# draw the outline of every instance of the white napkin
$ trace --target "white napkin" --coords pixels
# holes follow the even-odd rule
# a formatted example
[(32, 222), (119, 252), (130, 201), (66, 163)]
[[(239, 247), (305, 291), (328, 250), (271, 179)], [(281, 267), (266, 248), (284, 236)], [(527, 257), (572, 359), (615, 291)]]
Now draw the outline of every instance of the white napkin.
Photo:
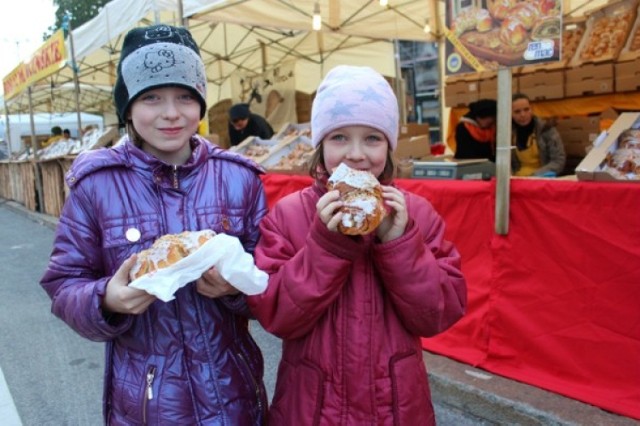
[(166, 302), (174, 299), (174, 293), (187, 284), (198, 279), (208, 269), (215, 266), (223, 277), (232, 285), (240, 291), (248, 295), (254, 295), (262, 293), (267, 287), (268, 275), (255, 266), (251, 255), (245, 252), (238, 238), (224, 234), (216, 234), (196, 251), (172, 265), (144, 275), (130, 282), (129, 286), (143, 290)]

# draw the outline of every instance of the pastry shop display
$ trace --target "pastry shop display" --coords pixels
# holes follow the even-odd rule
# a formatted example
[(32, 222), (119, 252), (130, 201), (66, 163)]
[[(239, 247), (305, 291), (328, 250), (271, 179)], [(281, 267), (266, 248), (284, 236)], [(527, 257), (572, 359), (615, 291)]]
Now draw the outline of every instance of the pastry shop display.
[(623, 48), (630, 30), (635, 20), (636, 10), (631, 7), (631, 3), (623, 2), (605, 8), (590, 16), (587, 22), (587, 31), (579, 49), (579, 52), (574, 59), (580, 62), (598, 62), (615, 59)]
[(305, 123), (299, 124), (289, 123), (282, 127), (282, 128), (277, 134), (273, 136), (273, 139), (278, 140), (292, 140), (299, 136), (305, 136), (311, 139), (311, 130), (310, 123)]
[(290, 171), (307, 171), (308, 167), (308, 162), (313, 154), (314, 149), (309, 139), (301, 137), (282, 147), (276, 151), (266, 160), (262, 164), (267, 170)]
[(619, 135), (617, 145), (617, 149), (609, 152), (605, 158), (604, 165), (602, 170), (612, 175), (617, 179), (626, 180), (640, 180), (640, 129), (627, 129)]
[(238, 145), (231, 147), (230, 150), (249, 158), (258, 163), (260, 163), (268, 157), (278, 146), (280, 141), (276, 140), (264, 140), (254, 136), (253, 136), (246, 139)]
[(187, 257), (216, 235), (215, 231), (209, 230), (204, 230), (200, 231), (188, 231), (178, 234), (168, 234), (161, 237), (156, 240), (151, 247), (138, 253), (136, 262), (130, 272), (130, 278), (134, 280), (146, 274), (151, 273), (159, 269), (168, 267)]
[(584, 34), (584, 26), (580, 25), (570, 25), (565, 27), (562, 34), (562, 59), (571, 60), (575, 54), (582, 38)]
[(342, 162), (333, 172), (327, 181), (327, 190), (339, 190), (341, 201), (345, 204), (341, 207), (342, 219), (338, 226), (338, 231), (346, 235), (364, 235), (373, 232), (379, 225), (386, 214), (382, 197), (382, 190), (380, 184), (374, 175), (367, 171), (353, 169)]

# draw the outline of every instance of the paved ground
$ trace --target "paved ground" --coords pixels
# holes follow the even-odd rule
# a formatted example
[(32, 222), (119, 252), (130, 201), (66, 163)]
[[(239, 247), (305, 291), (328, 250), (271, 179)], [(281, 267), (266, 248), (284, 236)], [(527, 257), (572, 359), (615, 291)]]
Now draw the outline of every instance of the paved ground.
[[(50, 301), (37, 283), (47, 263), (57, 219), (27, 211), (18, 204), (0, 199), (0, 266), (0, 322), (3, 328), (0, 337), (0, 425), (96, 425), (101, 423), (101, 390), (103, 359), (103, 345), (83, 340), (50, 313)], [(640, 425), (638, 421), (608, 413), (595, 407), (488, 373), (424, 351), (424, 359), (429, 371), (438, 424), (457, 426), (505, 424), (515, 425)], [(265, 383), (272, 396), (277, 364), (280, 356), (280, 342), (254, 322), (251, 328), (265, 355), (266, 369)]]

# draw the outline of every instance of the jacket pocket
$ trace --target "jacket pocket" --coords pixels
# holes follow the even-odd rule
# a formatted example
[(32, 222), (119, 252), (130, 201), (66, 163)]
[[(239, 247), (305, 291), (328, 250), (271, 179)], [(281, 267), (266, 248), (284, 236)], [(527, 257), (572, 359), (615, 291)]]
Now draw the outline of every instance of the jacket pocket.
[(405, 425), (409, 424), (430, 425), (435, 424), (434, 414), (433, 410), (425, 365), (419, 353), (415, 351), (411, 351), (394, 355), (390, 361), (390, 370), (394, 419), (394, 425)]
[(161, 236), (161, 225), (159, 216), (156, 214), (143, 215), (143, 216), (123, 218), (111, 219), (102, 224), (102, 240), (103, 248), (109, 260), (109, 264), (113, 265), (117, 268), (125, 260), (132, 254), (137, 253), (150, 246), (155, 240)]
[(321, 413), (324, 401), (326, 376), (324, 372), (317, 366), (308, 361), (303, 361), (296, 365), (282, 361), (279, 367), (278, 378), (270, 412), (270, 424), (281, 425), (295, 424), (304, 425), (320, 425)]
[(241, 214), (234, 214), (215, 207), (202, 207), (196, 209), (198, 224), (199, 229), (211, 229), (218, 233), (224, 233), (228, 235), (241, 236), (244, 231), (244, 216)]

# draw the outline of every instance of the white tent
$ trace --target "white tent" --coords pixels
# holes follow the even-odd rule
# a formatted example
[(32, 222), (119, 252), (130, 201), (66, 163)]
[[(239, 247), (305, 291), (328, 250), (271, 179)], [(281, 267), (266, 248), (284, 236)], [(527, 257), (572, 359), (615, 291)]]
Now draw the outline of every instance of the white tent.
[[(67, 40), (68, 66), (35, 85), (32, 91), (32, 104), (35, 111), (74, 110), (76, 105), (73, 83), (72, 58), (76, 58), (80, 91), (78, 102), (82, 111), (113, 111), (110, 89), (113, 85), (123, 36), (131, 27), (159, 22), (180, 25), (182, 14), (200, 46), (210, 82), (208, 104), (212, 105), (219, 100), (230, 97), (229, 76), (239, 72), (259, 73), (290, 59), (296, 59), (297, 75), (305, 77), (296, 79), (297, 89), (307, 93), (312, 92), (328, 69), (339, 63), (368, 64), (387, 76), (396, 76), (393, 39), (430, 41), (441, 40), (445, 2), (426, 0), (389, 0), (385, 7), (377, 0), (350, 1), (334, 0), (133, 0), (112, 0), (95, 18), (73, 31)], [(563, 0), (565, 14), (580, 15), (607, 2), (603, 0)], [(24, 94), (9, 102), (5, 109), (14, 112), (28, 112), (28, 98)], [(321, 32), (310, 31), (311, 22), (316, 2), (319, 6), (323, 22)], [(423, 32), (426, 22), (431, 26), (431, 33)]]

